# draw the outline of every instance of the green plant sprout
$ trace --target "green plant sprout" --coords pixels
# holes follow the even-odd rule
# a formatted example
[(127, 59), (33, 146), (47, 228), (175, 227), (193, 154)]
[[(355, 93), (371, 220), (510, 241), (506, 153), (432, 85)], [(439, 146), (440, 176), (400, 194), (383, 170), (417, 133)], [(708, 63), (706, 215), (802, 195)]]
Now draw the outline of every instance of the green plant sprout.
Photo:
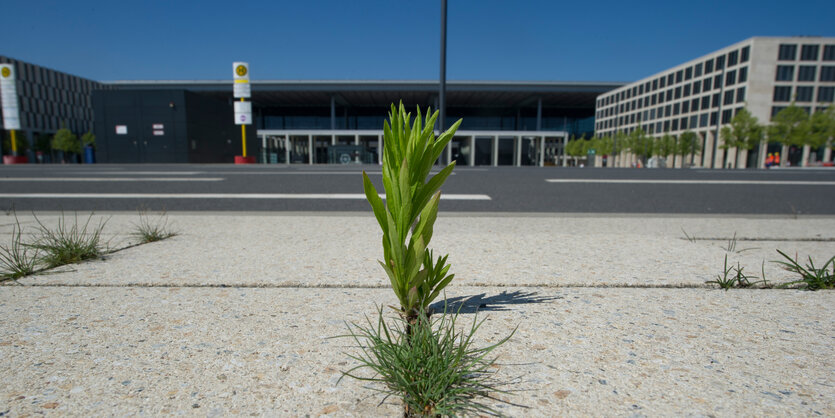
[(453, 136), (461, 122), (457, 121), (453, 126), (436, 138), (434, 127), (439, 112), (430, 115), (428, 110), (424, 120), (418, 107), (414, 123), (410, 125), (411, 117), (401, 102), (398, 108), (392, 104), (388, 122), (384, 121), (384, 145), (382, 161), (382, 176), (386, 200), (385, 204), (365, 172), (363, 178), (364, 191), (383, 233), (382, 241), (384, 257), (380, 263), (390, 280), (392, 288), (401, 305), (401, 314), (413, 325), (420, 311), (426, 312), (429, 305), (452, 280), (455, 274), (448, 274), (447, 256), (440, 256), (436, 259), (428, 247), (433, 234), (433, 228), (437, 215), (440, 193), (439, 189), (455, 167), (454, 161), (427, 181), (431, 169)]
[(15, 279), (32, 274), (36, 271), (40, 260), (39, 254), (39, 250), (24, 243), (22, 239), (22, 229), (16, 214), (12, 233), (10, 246), (0, 245), (0, 281)]

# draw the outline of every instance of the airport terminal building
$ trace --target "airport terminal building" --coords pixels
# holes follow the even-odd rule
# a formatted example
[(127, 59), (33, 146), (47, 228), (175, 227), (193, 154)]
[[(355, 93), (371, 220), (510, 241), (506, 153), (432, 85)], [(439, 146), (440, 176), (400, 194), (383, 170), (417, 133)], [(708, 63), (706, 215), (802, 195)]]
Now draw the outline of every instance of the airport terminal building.
[[(754, 37), (602, 94), (596, 101), (595, 130), (598, 135), (610, 135), (619, 131), (628, 133), (640, 127), (649, 134), (657, 137), (668, 133), (677, 136), (689, 130), (699, 135), (703, 151), (695, 156), (695, 165), (707, 168), (734, 167), (737, 161), (735, 149), (723, 150), (720, 128), (728, 123), (739, 110), (746, 107), (761, 123), (768, 123), (773, 116), (793, 102), (810, 113), (822, 110), (832, 105), (835, 97), (835, 38), (809, 37)], [(781, 152), (795, 165), (801, 160), (800, 150), (786, 150), (778, 145), (772, 145), (768, 152)], [(748, 159), (748, 167), (764, 167), (766, 153), (758, 153), (759, 159)], [(626, 158), (618, 158), (625, 164)]]
[[(46, 137), (65, 126), (79, 136), (91, 128), (96, 135), (96, 159), (103, 163), (226, 163), (242, 153), (241, 129), (233, 123), (232, 80), (146, 81), (96, 82), (0, 55), (0, 63), (14, 64), (21, 112), (21, 130), (29, 141), (30, 161), (34, 161), (37, 138)], [(379, 163), (382, 123), (391, 104), (401, 101), (409, 108), (438, 108), (438, 81), (325, 81), (264, 80), (252, 79), (253, 124), (247, 130), (247, 151), (262, 163)], [(446, 126), (464, 118), (457, 135), (441, 158), (442, 162), (455, 160), (464, 165), (559, 165), (565, 143), (570, 136), (593, 135), (595, 97), (623, 84), (608, 82), (544, 82), (450, 81), (446, 89)]]

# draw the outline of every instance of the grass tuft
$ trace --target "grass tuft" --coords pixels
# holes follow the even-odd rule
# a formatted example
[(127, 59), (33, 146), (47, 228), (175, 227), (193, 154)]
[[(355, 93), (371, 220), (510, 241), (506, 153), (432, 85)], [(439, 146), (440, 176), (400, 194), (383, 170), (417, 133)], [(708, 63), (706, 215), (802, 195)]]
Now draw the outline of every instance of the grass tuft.
[(76, 213), (73, 221), (70, 225), (62, 212), (56, 229), (51, 229), (44, 225), (38, 217), (33, 214), (38, 226), (38, 234), (36, 240), (28, 246), (39, 251), (41, 255), (41, 259), (46, 268), (51, 268), (63, 265), (75, 263), (91, 259), (99, 258), (105, 252), (101, 234), (107, 220), (100, 221), (95, 227), (90, 225), (93, 215), (92, 213), (81, 227), (78, 222), (78, 214)]
[[(457, 314), (434, 315), (435, 319), (430, 319), (422, 312), (418, 316), (415, 324), (410, 326), (408, 321), (401, 316), (392, 319), (390, 325), (385, 319), (380, 307), (376, 324), (366, 317), (367, 326), (352, 324), (348, 326), (349, 333), (341, 337), (352, 337), (362, 354), (349, 356), (361, 364), (347, 371), (342, 375), (365, 381), (382, 384), (383, 388), (373, 387), (389, 396), (398, 396), (404, 399), (405, 416), (499, 415), (498, 411), (483, 403), (484, 398), (505, 403), (508, 402), (492, 397), (491, 393), (509, 393), (497, 388), (502, 385), (495, 378), (496, 357), (489, 357), (494, 349), (509, 340), (515, 331), (505, 338), (490, 346), (479, 348), (473, 346), (474, 335), (483, 322), (475, 318), (468, 331), (456, 331)], [(361, 376), (355, 372), (366, 368), (372, 372), (372, 376)]]
[(779, 285), (780, 288), (784, 288), (797, 285), (803, 289), (813, 291), (823, 289), (835, 289), (835, 256), (829, 259), (823, 266), (819, 268), (815, 266), (810, 255), (806, 267), (801, 266), (797, 261), (778, 249), (777, 252), (789, 261), (773, 261), (782, 265), (785, 270), (799, 274), (801, 279)]
[(153, 218), (144, 210), (139, 212), (139, 222), (134, 225), (134, 229), (131, 235), (135, 237), (142, 243), (149, 243), (163, 240), (177, 235), (177, 233), (169, 227), (167, 214), (164, 212), (160, 213), (157, 218)]
[[(728, 266), (727, 253), (724, 258), (724, 262), (723, 273), (717, 276), (715, 280), (704, 282), (708, 284), (716, 284), (722, 289), (727, 290), (731, 288), (749, 288), (759, 283), (763, 283), (762, 287), (767, 287), (768, 284), (765, 280), (752, 282), (751, 279), (756, 279), (758, 277), (744, 273), (744, 269), (738, 261), (736, 266)], [(763, 278), (765, 277), (763, 264)]]
[(40, 261), (39, 256), (39, 250), (22, 242), (22, 229), (19, 221), (15, 213), (15, 224), (13, 228), (10, 245), (7, 246), (0, 244), (0, 281), (11, 280), (32, 274), (36, 271)]

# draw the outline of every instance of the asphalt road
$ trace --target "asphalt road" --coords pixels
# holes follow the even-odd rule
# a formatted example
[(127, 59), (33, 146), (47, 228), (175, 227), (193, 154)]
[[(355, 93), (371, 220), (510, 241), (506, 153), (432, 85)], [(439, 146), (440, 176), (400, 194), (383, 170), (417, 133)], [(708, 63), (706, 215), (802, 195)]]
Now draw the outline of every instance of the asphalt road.
[[(779, 170), (618, 169), (513, 167), (481, 168), (458, 167), (443, 188), (444, 195), (453, 199), (442, 201), (441, 210), (464, 212), (606, 213), (745, 214), (835, 214), (835, 169)], [(380, 166), (180, 165), (21, 165), (0, 167), (0, 209), (23, 211), (135, 211), (141, 208), (172, 211), (370, 211), (369, 206), (362, 197), (361, 170), (367, 170), (378, 189), (382, 193)]]

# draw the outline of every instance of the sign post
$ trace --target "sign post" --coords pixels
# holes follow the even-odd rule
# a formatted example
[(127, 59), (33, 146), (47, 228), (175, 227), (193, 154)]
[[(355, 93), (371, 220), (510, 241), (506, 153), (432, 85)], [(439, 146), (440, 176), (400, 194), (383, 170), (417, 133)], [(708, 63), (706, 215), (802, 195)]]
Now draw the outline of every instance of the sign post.
[(252, 108), (251, 103), (244, 100), (251, 97), (251, 92), (249, 68), (249, 64), (245, 62), (233, 62), (233, 98), (240, 98), (240, 102), (234, 102), (235, 124), (241, 125), (242, 139), (242, 156), (235, 156), (235, 164), (251, 164), (255, 162), (254, 157), (247, 156), (246, 135), (246, 125), (250, 125), (252, 120)]
[(15, 73), (13, 64), (0, 64), (0, 105), (2, 105), (4, 128), (11, 131), (11, 147), (12, 155), (3, 157), (4, 164), (18, 164), (27, 162), (26, 156), (18, 156), (17, 142), (16, 137), (16, 130), (21, 129), (20, 125)]

